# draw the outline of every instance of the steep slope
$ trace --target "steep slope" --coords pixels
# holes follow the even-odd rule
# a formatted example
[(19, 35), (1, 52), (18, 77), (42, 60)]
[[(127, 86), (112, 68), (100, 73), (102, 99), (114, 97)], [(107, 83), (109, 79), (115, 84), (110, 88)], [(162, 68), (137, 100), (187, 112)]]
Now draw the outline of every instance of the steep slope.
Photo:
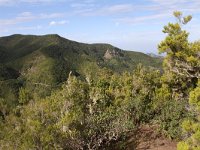
[(88, 44), (80, 43), (63, 38), (58, 35), (46, 35), (42, 36), (26, 35), (13, 35), (9, 36), (0, 38), (0, 81), (1, 79), (0, 97), (7, 99), (5, 88), (7, 87), (6, 91), (10, 91), (8, 95), (13, 95), (11, 99), (17, 99), (18, 94), (17, 94), (20, 87), (24, 88), (32, 94), (32, 98), (43, 97), (50, 94), (51, 91), (57, 87), (59, 87), (62, 82), (66, 80), (69, 73), (71, 71), (77, 75), (84, 76), (90, 75), (94, 75), (99, 72), (104, 68), (110, 69), (116, 72), (132, 71), (137, 64), (140, 63), (144, 64), (146, 66), (151, 66), (157, 68), (161, 68), (162, 59), (158, 58), (154, 58), (139, 52), (125, 51), (108, 44)]

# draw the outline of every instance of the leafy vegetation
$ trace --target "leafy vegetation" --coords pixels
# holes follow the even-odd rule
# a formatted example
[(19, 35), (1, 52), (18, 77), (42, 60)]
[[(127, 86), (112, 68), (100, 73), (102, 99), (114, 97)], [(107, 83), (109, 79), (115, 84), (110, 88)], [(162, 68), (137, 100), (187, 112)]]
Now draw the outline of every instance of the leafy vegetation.
[[(186, 108), (185, 111), (188, 111), (193, 114), (188, 116), (183, 123), (182, 127), (183, 127), (184, 134), (187, 133), (183, 138), (187, 140), (184, 142), (180, 142), (178, 145), (178, 149), (182, 150), (182, 149), (186, 150), (193, 149), (199, 149), (200, 147), (199, 141), (200, 141), (199, 131), (199, 127), (198, 116), (199, 118), (198, 110), (198, 106), (200, 95), (199, 97), (200, 90), (199, 92), (198, 82), (200, 75), (200, 58), (199, 54), (200, 50), (200, 46), (199, 42), (189, 42), (188, 38), (189, 34), (184, 30), (181, 29), (181, 27), (189, 22), (193, 18), (190, 16), (183, 17), (181, 12), (174, 12), (174, 16), (175, 16), (178, 22), (174, 24), (170, 23), (166, 26), (164, 28), (163, 32), (168, 34), (164, 41), (163, 40), (159, 46), (159, 51), (168, 53), (164, 61), (164, 84), (168, 85), (169, 91), (170, 89), (172, 94), (172, 98), (176, 101), (181, 101), (181, 103), (187, 103), (183, 106)], [(188, 97), (189, 101), (190, 106), (188, 106)], [(173, 119), (175, 118), (173, 115)]]
[[(134, 132), (139, 124), (143, 122), (147, 122), (152, 118), (153, 110), (151, 110), (152, 104), (152, 97), (155, 93), (154, 89), (157, 87), (158, 79), (160, 75), (159, 71), (150, 69), (146, 69), (139, 65), (133, 74), (125, 73), (121, 76), (116, 74), (106, 76), (102, 76), (97, 79), (88, 79), (88, 81), (83, 81), (74, 76), (70, 75), (67, 81), (62, 85), (62, 89), (54, 93), (49, 97), (39, 100), (32, 100), (27, 103), (27, 95), (25, 89), (20, 89), (20, 104), (16, 111), (11, 112), (8, 116), (4, 117), (2, 126), (5, 126), (2, 131), (1, 148), (6, 149), (25, 149), (30, 148), (35, 149), (39, 148), (48, 149), (58, 148), (69, 149), (80, 149), (84, 148), (89, 149), (99, 149), (108, 147), (120, 139), (125, 139), (127, 133)], [(148, 74), (148, 76), (144, 76), (144, 72)], [(18, 140), (14, 139), (18, 134)]]
[[(63, 38), (57, 35), (34, 36), (32, 35), (11, 35), (13, 36), (4, 37), (0, 38), (0, 52), (1, 56), (0, 69), (0, 79), (2, 84), (7, 84), (12, 80), (17, 80), (13, 82), (19, 82), (18, 89), (12, 89), (12, 86), (8, 86), (8, 91), (12, 91), (14, 90), (19, 91), (19, 88), (25, 88), (29, 94), (31, 99), (43, 98), (50, 95), (52, 91), (57, 89), (61, 87), (62, 83), (67, 80), (67, 77), (70, 71), (71, 71), (78, 76), (85, 78), (90, 75), (95, 76), (97, 72), (101, 72), (104, 67), (113, 71), (121, 73), (125, 71), (133, 70), (139, 62), (147, 66), (151, 66), (157, 68), (161, 68), (162, 59), (154, 58), (144, 54), (135, 52), (131, 52), (123, 51), (110, 45), (106, 44), (85, 44), (72, 41)], [(106, 52), (115, 52), (111, 54), (108, 60), (105, 56)], [(7, 100), (8, 95), (3, 94), (5, 95), (0, 96)], [(14, 94), (17, 99), (18, 95)]]
[[(165, 53), (163, 65), (163, 71), (159, 65), (162, 59), (158, 58), (153, 58), (144, 54), (134, 52), (124, 51), (107, 44), (95, 44), (91, 45), (74, 42), (64, 39), (56, 35), (36, 36), (28, 36), (14, 35), (10, 37), (5, 37), (0, 39), (0, 52), (5, 55), (0, 67), (1, 71), (0, 76), (2, 85), (0, 92), (0, 149), (88, 149), (92, 150), (97, 149), (127, 149), (126, 142), (131, 135), (136, 135), (138, 130), (142, 125), (151, 124), (155, 125), (161, 134), (173, 140), (179, 140), (178, 149), (183, 150), (196, 149), (200, 149), (199, 111), (200, 85), (199, 81), (200, 73), (200, 61), (199, 57), (200, 47), (200, 42), (189, 42), (188, 38), (189, 34), (181, 27), (186, 24), (193, 18), (190, 16), (183, 17), (181, 12), (174, 12), (177, 22), (171, 23), (164, 27), (163, 32), (167, 34), (166, 38), (159, 44), (158, 48), (160, 53)], [(137, 142), (134, 142), (134, 148), (137, 148)]]

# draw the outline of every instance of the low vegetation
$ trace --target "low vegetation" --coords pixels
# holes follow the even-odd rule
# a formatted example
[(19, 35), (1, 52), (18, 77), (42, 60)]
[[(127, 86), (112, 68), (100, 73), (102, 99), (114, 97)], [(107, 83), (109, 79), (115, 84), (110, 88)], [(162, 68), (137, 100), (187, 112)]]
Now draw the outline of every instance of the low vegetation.
[[(122, 51), (109, 45), (89, 45), (72, 42), (55, 35), (49, 35), (45, 37), (39, 37), (31, 36), (27, 38), (20, 35), (16, 35), (12, 37), (12, 45), (6, 46), (9, 36), (0, 40), (0, 52), (11, 56), (2, 60), (1, 75), (1, 84), (4, 85), (0, 92), (0, 149), (86, 149), (94, 150), (97, 149), (127, 149), (126, 141), (132, 135), (137, 134), (138, 129), (143, 125), (151, 124), (155, 126), (160, 134), (170, 139), (179, 141), (177, 148), (181, 150), (200, 149), (200, 126), (199, 119), (200, 85), (199, 81), (200, 73), (200, 42), (190, 42), (188, 39), (189, 34), (181, 28), (193, 18), (190, 16), (183, 17), (181, 12), (173, 12), (178, 22), (169, 24), (164, 27), (163, 32), (167, 34), (166, 38), (159, 44), (158, 48), (160, 53), (165, 53), (162, 70), (159, 65), (162, 58), (154, 58), (140, 53), (128, 52)], [(22, 53), (21, 49), (24, 42), (29, 43)], [(40, 41), (41, 39), (51, 43), (48, 45)], [(144, 58), (140, 64), (138, 58)], [(137, 148), (137, 143), (136, 141), (133, 148)], [(134, 53), (139, 56), (134, 58)], [(147, 62), (152, 62), (149, 66)]]

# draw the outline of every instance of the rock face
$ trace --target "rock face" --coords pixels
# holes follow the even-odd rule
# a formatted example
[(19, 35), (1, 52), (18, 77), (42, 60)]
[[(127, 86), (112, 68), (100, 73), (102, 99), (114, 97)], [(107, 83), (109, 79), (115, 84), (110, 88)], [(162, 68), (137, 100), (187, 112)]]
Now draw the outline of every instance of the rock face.
[(119, 56), (119, 52), (113, 49), (114, 50), (107, 49), (106, 53), (104, 54), (104, 58), (107, 59), (112, 59), (114, 57), (118, 57)]

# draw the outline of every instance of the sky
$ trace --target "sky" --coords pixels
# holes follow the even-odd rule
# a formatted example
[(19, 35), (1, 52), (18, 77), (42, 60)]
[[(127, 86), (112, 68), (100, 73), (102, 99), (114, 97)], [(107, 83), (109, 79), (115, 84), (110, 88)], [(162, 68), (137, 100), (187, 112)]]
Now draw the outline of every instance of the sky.
[(86, 43), (108, 43), (125, 50), (129, 50), (140, 51), (146, 53), (157, 53), (157, 45), (163, 40), (166, 35), (162, 32), (163, 26), (170, 22), (175, 22), (173, 15), (173, 11), (182, 11), (184, 15), (192, 15), (193, 19), (188, 25), (184, 27), (190, 34), (190, 41), (200, 40), (200, 0), (0, 0), (0, 36), (6, 36), (14, 34), (32, 34), (36, 35), (57, 34), (68, 39)]

